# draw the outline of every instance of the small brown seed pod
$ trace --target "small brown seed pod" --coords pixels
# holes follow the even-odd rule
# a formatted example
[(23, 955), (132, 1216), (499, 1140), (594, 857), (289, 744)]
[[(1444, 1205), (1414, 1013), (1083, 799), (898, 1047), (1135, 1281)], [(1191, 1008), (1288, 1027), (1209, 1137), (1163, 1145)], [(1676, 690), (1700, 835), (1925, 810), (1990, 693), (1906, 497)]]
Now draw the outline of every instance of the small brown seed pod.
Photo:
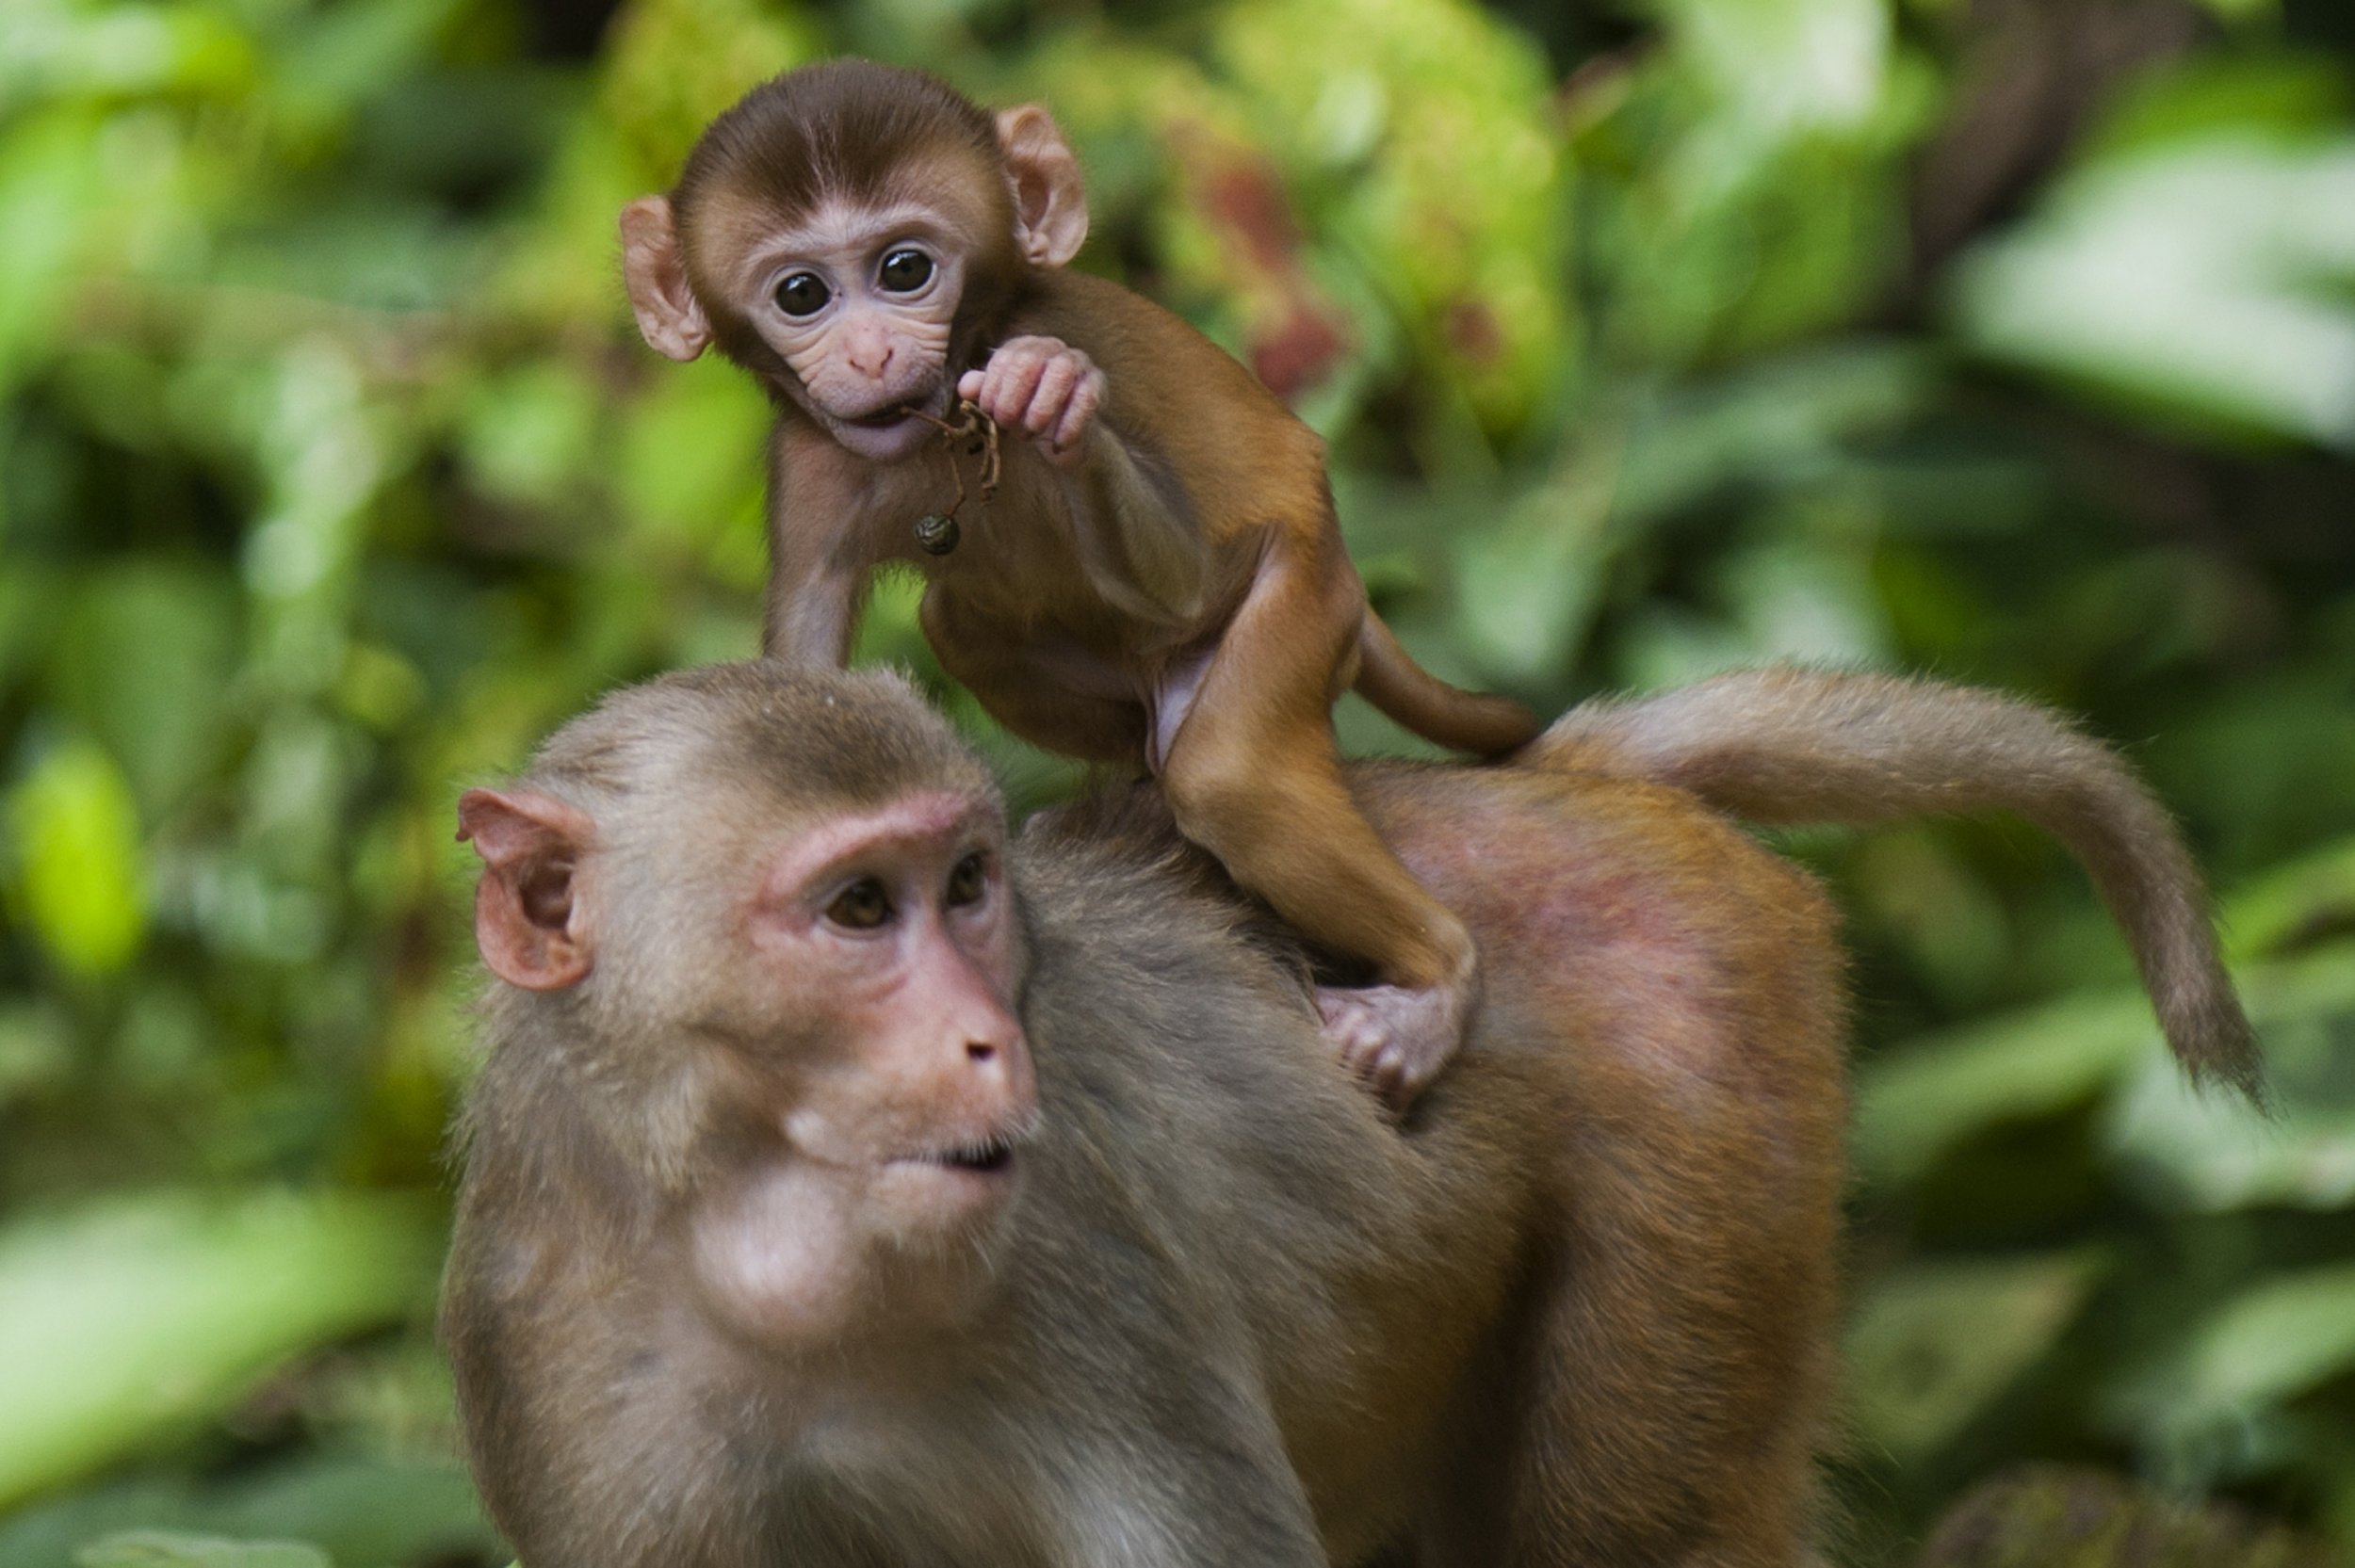
[(919, 547), (932, 556), (944, 557), (954, 551), (960, 542), (961, 527), (953, 516), (931, 512), (919, 519), (915, 525), (915, 536)]

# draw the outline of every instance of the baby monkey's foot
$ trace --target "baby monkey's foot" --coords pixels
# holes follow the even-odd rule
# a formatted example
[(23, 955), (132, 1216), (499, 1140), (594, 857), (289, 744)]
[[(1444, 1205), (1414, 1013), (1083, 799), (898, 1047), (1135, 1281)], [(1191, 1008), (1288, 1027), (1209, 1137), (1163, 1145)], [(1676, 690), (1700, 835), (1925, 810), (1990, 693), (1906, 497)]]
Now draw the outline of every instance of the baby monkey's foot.
[(1470, 989), (1468, 985), (1456, 984), (1421, 988), (1381, 985), (1347, 988), (1320, 985), (1315, 992), (1324, 1033), (1347, 1065), (1368, 1082), (1392, 1110), (1402, 1115), (1453, 1057), (1460, 1043)]

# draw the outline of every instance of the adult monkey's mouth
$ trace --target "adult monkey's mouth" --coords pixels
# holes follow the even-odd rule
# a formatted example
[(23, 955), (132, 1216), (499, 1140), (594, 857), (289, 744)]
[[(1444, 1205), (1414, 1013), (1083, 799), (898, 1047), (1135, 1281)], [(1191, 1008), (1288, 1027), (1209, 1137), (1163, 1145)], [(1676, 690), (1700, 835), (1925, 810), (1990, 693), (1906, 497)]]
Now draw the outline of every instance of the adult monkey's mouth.
[(1037, 1118), (1026, 1115), (1006, 1125), (985, 1132), (976, 1133), (901, 1155), (897, 1163), (926, 1165), (975, 1174), (988, 1175), (1006, 1172), (1014, 1166), (1017, 1149), (1037, 1135)]
[(1013, 1164), (1015, 1151), (1013, 1141), (1002, 1136), (994, 1136), (984, 1140), (941, 1151), (928, 1157), (950, 1168), (979, 1173), (993, 1173), (1009, 1168)]
[(1014, 1161), (1015, 1140), (1008, 1134), (998, 1133), (903, 1156), (906, 1162), (939, 1166), (953, 1170), (986, 1174), (1007, 1170)]

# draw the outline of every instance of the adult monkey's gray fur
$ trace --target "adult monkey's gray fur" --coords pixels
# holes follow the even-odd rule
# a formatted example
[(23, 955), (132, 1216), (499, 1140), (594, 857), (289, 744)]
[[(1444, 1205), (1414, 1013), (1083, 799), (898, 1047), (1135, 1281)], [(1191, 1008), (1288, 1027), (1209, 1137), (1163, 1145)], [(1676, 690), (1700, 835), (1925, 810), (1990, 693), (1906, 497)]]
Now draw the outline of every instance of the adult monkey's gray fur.
[(1672, 781), (1762, 816), (1868, 818), (1948, 805), (2020, 808), (2094, 858), (2187, 1061), (2249, 1087), (2258, 1068), (2172, 830), (2114, 757), (2037, 708), (1931, 685), (1786, 671), (1571, 715), (1521, 764), (1486, 769), (1369, 765), (1354, 776), (1368, 816), (1479, 936), (1487, 979), (1468, 1048), (1399, 1128), (1324, 1055), (1301, 957), (1159, 821), (1151, 795), (1058, 813), (1008, 847), (982, 768), (897, 679), (738, 665), (625, 691), (560, 734), (512, 791), (470, 793), (462, 816), (487, 860), (478, 934), (497, 973), (444, 1311), (472, 1463), (493, 1512), (529, 1567), (1355, 1564), (1388, 1547), (1418, 1565), (1796, 1565), (1810, 1560), (1829, 1367), (1843, 1120), (1842, 958), (1819, 891)]

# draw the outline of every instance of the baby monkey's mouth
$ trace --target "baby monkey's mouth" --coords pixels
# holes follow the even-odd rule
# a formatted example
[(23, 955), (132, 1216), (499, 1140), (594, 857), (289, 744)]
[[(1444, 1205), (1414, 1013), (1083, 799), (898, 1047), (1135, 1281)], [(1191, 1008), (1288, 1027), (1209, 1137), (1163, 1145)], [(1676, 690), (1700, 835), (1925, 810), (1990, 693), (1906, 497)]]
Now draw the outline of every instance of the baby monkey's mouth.
[(909, 421), (927, 415), (938, 417), (942, 401), (942, 382), (903, 397), (868, 413), (856, 416), (836, 416), (842, 425), (871, 430), (891, 430)]

